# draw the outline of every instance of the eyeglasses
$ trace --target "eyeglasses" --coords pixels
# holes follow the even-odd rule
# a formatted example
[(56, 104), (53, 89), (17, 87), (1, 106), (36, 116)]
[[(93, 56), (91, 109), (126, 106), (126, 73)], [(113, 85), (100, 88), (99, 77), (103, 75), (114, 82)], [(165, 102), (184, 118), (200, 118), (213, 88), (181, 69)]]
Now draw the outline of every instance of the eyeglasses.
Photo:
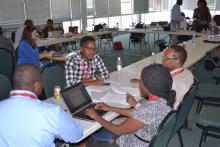
[(93, 48), (83, 47), (87, 49), (87, 51), (92, 52), (96, 52), (96, 48)]
[(167, 57), (163, 56), (162, 59), (166, 61), (169, 60), (175, 60), (179, 58), (175, 57)]

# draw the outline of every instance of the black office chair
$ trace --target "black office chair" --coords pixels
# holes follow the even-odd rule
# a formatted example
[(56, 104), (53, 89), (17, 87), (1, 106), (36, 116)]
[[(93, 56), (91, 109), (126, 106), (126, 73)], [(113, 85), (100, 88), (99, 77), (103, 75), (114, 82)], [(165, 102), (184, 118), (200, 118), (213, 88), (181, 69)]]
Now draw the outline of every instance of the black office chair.
[[(129, 50), (130, 48), (130, 42), (131, 44), (132, 42), (135, 49), (135, 45), (136, 43), (140, 43), (140, 48), (141, 50), (142, 43), (143, 41), (146, 46), (145, 37), (145, 33), (130, 33), (129, 42)], [(144, 27), (144, 23), (139, 23), (137, 24), (136, 24), (135, 28), (138, 29), (143, 29)]]
[(201, 128), (202, 130), (201, 139), (200, 137), (199, 147), (201, 147), (203, 141), (206, 142), (207, 137), (209, 137), (220, 138), (220, 119), (219, 115), (220, 111), (220, 107), (218, 106), (208, 105), (204, 105), (197, 119), (196, 123), (197, 127)]
[(65, 71), (64, 67), (61, 66), (61, 65), (53, 63), (46, 65), (42, 71), (43, 87), (44, 93), (46, 98), (49, 98), (53, 96), (54, 94), (54, 88), (56, 85), (61, 87), (61, 89), (65, 88)]
[(14, 56), (12, 52), (12, 51), (9, 50), (4, 48), (0, 48), (0, 73), (6, 76), (7, 76), (11, 81), (14, 70)]
[(7, 76), (0, 74), (0, 100), (3, 100), (8, 98), (9, 96), (10, 90), (11, 92), (12, 87), (11, 83)]
[(171, 137), (172, 137), (171, 135), (175, 125), (176, 121), (176, 113), (172, 111), (164, 118), (164, 119), (160, 125), (158, 129), (157, 133), (152, 139), (150, 142), (149, 147), (167, 147), (168, 144)]
[(172, 133), (171, 137), (173, 137), (177, 132), (178, 134), (178, 135), (181, 146), (181, 147), (185, 146), (183, 144), (181, 133), (181, 130), (184, 126), (185, 122), (187, 119), (189, 113), (191, 109), (192, 105), (194, 101), (195, 96), (197, 87), (195, 86), (197, 85), (193, 85), (190, 89), (185, 95), (182, 101), (177, 110), (177, 117), (176, 124)]

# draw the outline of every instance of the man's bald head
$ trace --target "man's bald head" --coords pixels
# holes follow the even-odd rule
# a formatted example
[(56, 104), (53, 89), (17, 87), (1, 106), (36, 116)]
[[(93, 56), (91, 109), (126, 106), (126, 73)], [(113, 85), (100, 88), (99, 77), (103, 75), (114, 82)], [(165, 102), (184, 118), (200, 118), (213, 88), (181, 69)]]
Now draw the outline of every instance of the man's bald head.
[(39, 70), (35, 65), (29, 64), (20, 64), (22, 65), (18, 65), (14, 73), (13, 80), (15, 89), (25, 90), (29, 90), (37, 94), (38, 96), (41, 92), (42, 88), (42, 79), (41, 74)]

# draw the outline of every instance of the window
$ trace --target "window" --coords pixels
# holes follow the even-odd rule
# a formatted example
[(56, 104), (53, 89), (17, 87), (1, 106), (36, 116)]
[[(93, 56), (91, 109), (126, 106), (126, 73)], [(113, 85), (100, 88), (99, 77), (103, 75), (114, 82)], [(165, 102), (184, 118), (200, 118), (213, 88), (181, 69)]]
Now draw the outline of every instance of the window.
[(121, 14), (131, 14), (132, 12), (132, 0), (121, 0)]
[(71, 22), (69, 21), (64, 21), (63, 24), (64, 33), (70, 32), (69, 31), (69, 26), (71, 26)]
[(87, 17), (93, 17), (94, 15), (94, 1), (92, 0), (87, 0)]
[[(149, 0), (149, 11), (160, 11), (161, 10), (161, 6), (162, 2), (161, 4), (162, 0)], [(165, 1), (166, 0), (164, 0), (164, 1)]]
[(112, 28), (116, 28), (118, 22), (120, 28), (120, 16), (116, 16), (114, 17), (109, 17), (109, 27)]
[(92, 31), (94, 26), (94, 19), (87, 19), (87, 29), (88, 31)]
[(108, 25), (108, 18), (107, 17), (105, 18), (96, 18), (95, 21), (95, 25), (99, 24), (100, 23), (106, 23), (104, 24)]
[(126, 16), (122, 16), (122, 28), (129, 28), (132, 24), (132, 22), (131, 15), (124, 15)]

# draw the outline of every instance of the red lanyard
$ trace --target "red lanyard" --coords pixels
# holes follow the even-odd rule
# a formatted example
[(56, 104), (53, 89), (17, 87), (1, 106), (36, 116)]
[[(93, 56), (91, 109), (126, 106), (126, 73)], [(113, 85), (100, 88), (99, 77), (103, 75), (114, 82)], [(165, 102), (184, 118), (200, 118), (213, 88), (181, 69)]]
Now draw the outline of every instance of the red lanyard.
[(177, 69), (173, 71), (171, 71), (171, 75), (174, 76), (184, 71), (184, 69), (182, 68), (178, 68), (180, 69)]
[(28, 97), (32, 99), (37, 99), (37, 96), (33, 95), (34, 94), (24, 93), (10, 93), (9, 97), (19, 96)]
[(150, 102), (155, 100), (159, 98), (158, 96), (154, 95), (152, 95), (148, 100), (147, 98), (147, 102)]
[(83, 69), (83, 80), (85, 80), (89, 78), (89, 74), (90, 72), (92, 78), (92, 72), (91, 71), (92, 67), (92, 63), (89, 64), (89, 68), (87, 73), (87, 71), (84, 64), (83, 65), (83, 60), (80, 56), (79, 59), (80, 57), (80, 62), (81, 66)]

